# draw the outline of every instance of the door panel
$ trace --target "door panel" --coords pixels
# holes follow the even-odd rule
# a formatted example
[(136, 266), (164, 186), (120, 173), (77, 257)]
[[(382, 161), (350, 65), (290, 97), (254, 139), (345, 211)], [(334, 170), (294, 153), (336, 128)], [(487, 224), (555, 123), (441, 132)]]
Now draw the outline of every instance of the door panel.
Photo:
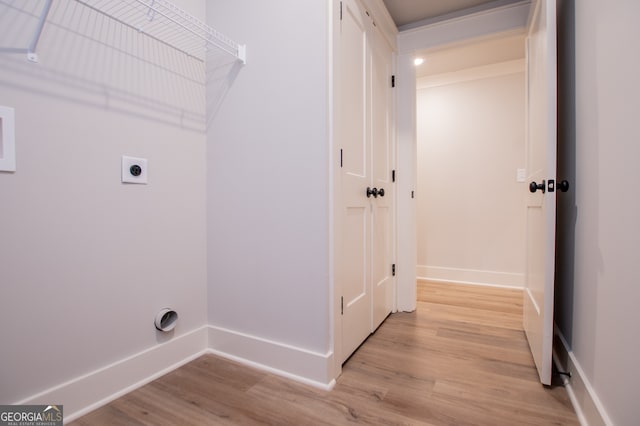
[(367, 43), (365, 22), (358, 4), (354, 0), (344, 1), (343, 10), (343, 18), (341, 22), (341, 54), (340, 58), (341, 86), (341, 136), (346, 143), (342, 144), (343, 158), (348, 159), (347, 170), (342, 170), (354, 177), (362, 178), (362, 182), (367, 182), (369, 171), (366, 126), (367, 122), (366, 97), (367, 71)]
[(556, 7), (555, 0), (536, 0), (532, 6), (534, 11), (530, 22), (527, 43), (527, 158), (528, 182), (539, 184), (544, 183), (544, 192), (540, 188), (533, 193), (527, 188), (526, 206), (527, 210), (526, 259), (526, 270), (523, 312), (523, 325), (540, 378), (541, 382), (547, 385), (551, 384), (552, 362), (554, 276), (555, 252), (555, 221), (556, 195), (554, 186), (556, 170), (556, 21)]
[(340, 34), (340, 104), (341, 111), (339, 120), (342, 155), (342, 166), (340, 175), (341, 195), (340, 204), (342, 219), (338, 237), (342, 242), (338, 262), (340, 266), (339, 277), (342, 294), (342, 341), (341, 360), (345, 361), (371, 332), (371, 309), (370, 270), (371, 243), (370, 232), (371, 223), (370, 204), (366, 196), (366, 189), (370, 182), (370, 153), (367, 130), (367, 104), (366, 87), (368, 83), (367, 68), (367, 33), (363, 11), (355, 0), (343, 1)]
[(372, 331), (378, 327), (390, 313), (393, 308), (394, 292), (392, 270), (391, 250), (392, 244), (390, 223), (392, 222), (392, 212), (390, 207), (378, 207), (374, 208), (372, 238), (374, 242), (373, 249), (372, 282), (373, 286), (372, 305)]
[(384, 195), (373, 199), (372, 204), (373, 213), (372, 222), (372, 239), (373, 329), (377, 328), (392, 310), (395, 295), (392, 268), (394, 261), (394, 246), (392, 236), (394, 226), (393, 203), (395, 196), (394, 185), (392, 181), (393, 148), (392, 117), (392, 96), (390, 80), (392, 73), (392, 50), (377, 30), (373, 35), (374, 39), (372, 47), (371, 92), (371, 134), (373, 187), (384, 190)]
[(346, 209), (344, 236), (344, 253), (348, 253), (348, 259), (343, 263), (343, 270), (344, 284), (342, 289), (343, 299), (343, 354), (345, 354), (343, 361), (351, 354), (370, 333), (370, 320), (371, 292), (369, 288), (370, 277), (369, 266), (370, 241), (368, 231), (370, 224), (370, 214), (368, 206), (360, 207), (351, 206)]

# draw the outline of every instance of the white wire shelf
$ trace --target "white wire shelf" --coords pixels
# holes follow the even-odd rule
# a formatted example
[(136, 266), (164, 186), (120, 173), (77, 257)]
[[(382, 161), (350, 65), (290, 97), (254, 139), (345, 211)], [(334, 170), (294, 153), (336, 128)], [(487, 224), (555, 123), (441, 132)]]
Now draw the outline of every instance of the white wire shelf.
[[(204, 62), (208, 50), (212, 48), (218, 49), (234, 57), (242, 63), (246, 64), (246, 46), (237, 43), (191, 15), (167, 0), (66, 0), (76, 2), (107, 16), (156, 40)], [(26, 16), (34, 22), (32, 32), (22, 44), (28, 44), (23, 47), (5, 47), (0, 45), (0, 51), (15, 53), (23, 52), (29, 54), (31, 60), (37, 61), (35, 50), (51, 4), (51, 0), (45, 0), (39, 8), (25, 9), (24, 5), (30, 3), (34, 4), (40, 2), (30, 2), (6, 0), (0, 0), (0, 6), (5, 6), (8, 11), (16, 10), (16, 15)]]
[(153, 38), (199, 59), (204, 60), (207, 49), (214, 47), (231, 55), (246, 64), (246, 49), (244, 45), (240, 45), (178, 7), (167, 0), (75, 0), (98, 11)]

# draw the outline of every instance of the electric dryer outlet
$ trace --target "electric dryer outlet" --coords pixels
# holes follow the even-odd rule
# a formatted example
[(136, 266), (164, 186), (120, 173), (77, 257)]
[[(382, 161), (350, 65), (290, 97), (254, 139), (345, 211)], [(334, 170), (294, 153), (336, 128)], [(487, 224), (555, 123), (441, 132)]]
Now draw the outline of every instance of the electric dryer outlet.
[(144, 184), (148, 184), (148, 166), (147, 159), (127, 156), (122, 156), (122, 183)]

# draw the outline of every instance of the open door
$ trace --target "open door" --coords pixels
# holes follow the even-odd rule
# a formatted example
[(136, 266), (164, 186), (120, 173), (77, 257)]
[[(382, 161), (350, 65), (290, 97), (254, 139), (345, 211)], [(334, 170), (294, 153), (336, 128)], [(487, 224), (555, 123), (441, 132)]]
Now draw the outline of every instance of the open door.
[(555, 243), (556, 205), (556, 130), (557, 126), (556, 105), (557, 96), (556, 61), (556, 0), (534, 0), (528, 28), (527, 49), (527, 167), (529, 185), (527, 189), (526, 272), (523, 311), (523, 325), (542, 384), (549, 385), (551, 381), (552, 367)]

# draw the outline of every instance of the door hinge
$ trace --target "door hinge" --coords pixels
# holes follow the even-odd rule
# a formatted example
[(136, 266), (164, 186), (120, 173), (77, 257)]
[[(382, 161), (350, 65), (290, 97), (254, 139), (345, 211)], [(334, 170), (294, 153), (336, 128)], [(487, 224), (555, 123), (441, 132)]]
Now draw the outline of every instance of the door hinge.
[(343, 307), (344, 309), (343, 298), (344, 297), (341, 297), (341, 314), (342, 316), (344, 312)]
[(342, 169), (343, 165), (343, 149), (340, 149), (340, 166)]
[(396, 276), (396, 264), (392, 264), (392, 276)]
[(391, 87), (394, 88), (395, 88), (396, 84), (396, 79), (395, 75), (392, 75), (391, 78)]
[(342, 0), (340, 3), (340, 19), (342, 22), (343, 17), (342, 8)]
[(392, 170), (392, 182), (395, 182), (396, 180), (396, 170)]

